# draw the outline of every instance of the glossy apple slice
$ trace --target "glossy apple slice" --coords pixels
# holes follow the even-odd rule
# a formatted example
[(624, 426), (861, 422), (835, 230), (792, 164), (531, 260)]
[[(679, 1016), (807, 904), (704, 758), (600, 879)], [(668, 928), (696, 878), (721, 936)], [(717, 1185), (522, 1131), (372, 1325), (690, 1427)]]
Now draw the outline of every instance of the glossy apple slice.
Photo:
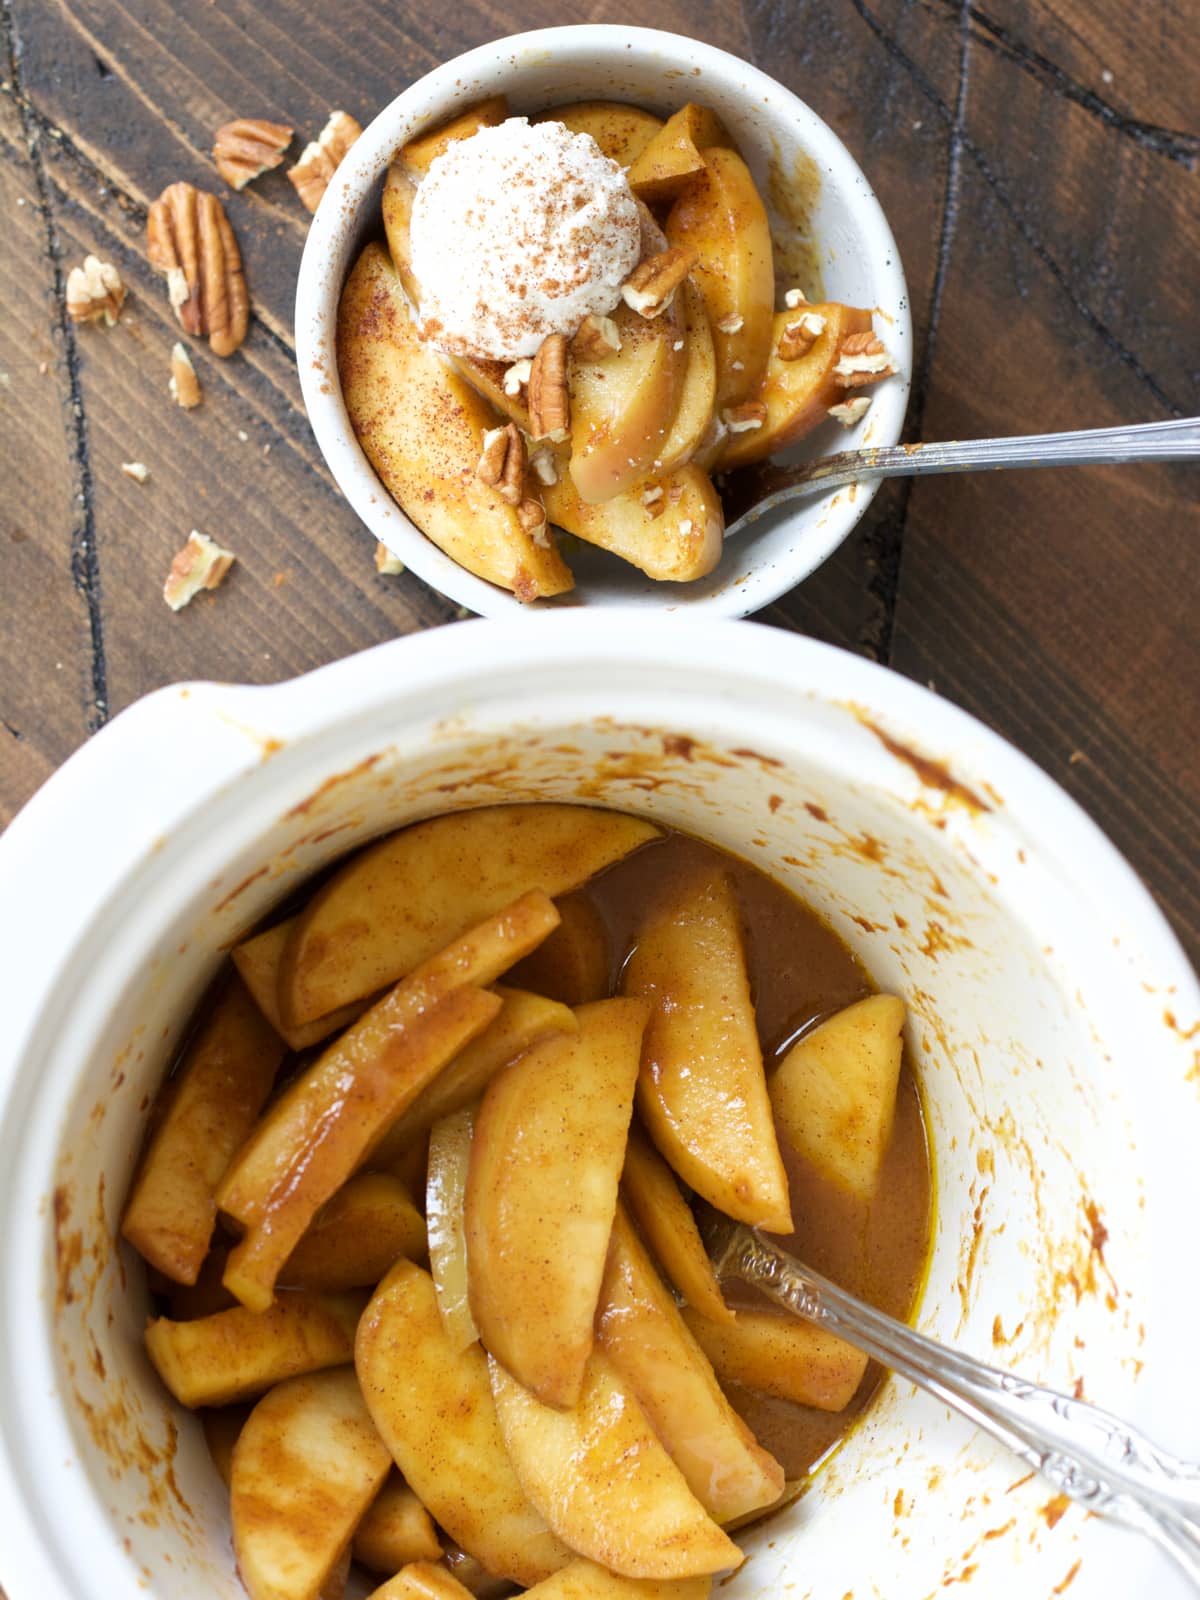
[(244, 941), (232, 950), (231, 957), (242, 979), (265, 1018), (293, 1051), (304, 1051), (356, 1020), (368, 1006), (369, 1000), (365, 998), (323, 1017), (295, 1028), (288, 1027), (280, 1014), (278, 1002), (279, 968), (295, 918), (290, 918)]
[(714, 342), (703, 298), (696, 286), (689, 279), (681, 286), (680, 295), (683, 314), (686, 364), (678, 407), (668, 435), (654, 464), (653, 470), (656, 476), (662, 476), (690, 459), (712, 424), (715, 409), (717, 372)]
[(560, 121), (573, 133), (586, 133), (595, 140), (602, 153), (623, 167), (628, 167), (663, 126), (661, 119), (638, 107), (627, 103), (607, 101), (587, 101), (572, 103), (553, 108), (533, 118), (535, 122)]
[(658, 1440), (634, 1394), (599, 1349), (590, 1356), (580, 1400), (566, 1412), (542, 1404), (493, 1358), (489, 1358), (492, 1388), (505, 1445), (522, 1487), (562, 1540), (580, 1554), (614, 1572), (629, 1578), (689, 1578), (739, 1566), (743, 1555), (705, 1511)]
[(366, 1600), (471, 1600), (472, 1591), (468, 1589), (444, 1566), (420, 1560), (405, 1566), (387, 1581), (369, 1594)]
[(485, 1347), (543, 1402), (568, 1407), (577, 1400), (594, 1338), (593, 1324), (615, 1209), (648, 1006), (638, 1001), (614, 999), (579, 1008), (577, 1036), (557, 1035), (535, 1046), (492, 1080), (476, 1118), (467, 1182), (465, 1215), (471, 1310)]
[(557, 898), (555, 902), (560, 914), (560, 924), (537, 949), (510, 973), (511, 980), (569, 1007), (582, 1005), (607, 997), (612, 958), (607, 930), (598, 909), (585, 891)]
[(408, 170), (420, 176), (425, 174), (434, 160), (448, 149), (453, 143), (472, 136), (483, 128), (500, 124), (508, 117), (508, 102), (502, 94), (483, 99), (434, 129), (407, 142), (399, 151), (399, 159)]
[(729, 137), (714, 113), (702, 106), (689, 102), (672, 115), (630, 165), (628, 180), (631, 188), (638, 197), (652, 205), (675, 199), (691, 178), (705, 170), (704, 151), (716, 145), (730, 145)]
[(555, 484), (543, 486), (543, 501), (550, 519), (560, 528), (623, 559), (658, 581), (686, 582), (708, 575), (719, 563), (723, 549), (724, 519), (721, 501), (707, 473), (689, 463), (662, 475), (646, 478), (641, 487), (598, 505), (583, 502), (568, 474), (562, 473)]
[(855, 1394), (867, 1366), (866, 1355), (822, 1328), (787, 1316), (741, 1310), (734, 1323), (712, 1323), (687, 1306), (683, 1310), (684, 1319), (721, 1380), (736, 1383), (794, 1403), (832, 1412), (843, 1410)]
[(348, 1366), (280, 1383), (253, 1408), (233, 1451), (230, 1495), (233, 1542), (239, 1572), (252, 1600), (315, 1600), (392, 1466), (386, 1447), (373, 1426), (352, 1367)]
[(456, 1352), (445, 1333), (431, 1276), (411, 1263), (399, 1262), (381, 1284), (360, 1322), (355, 1353), (356, 1369), (372, 1418), (407, 1482), (443, 1530), (491, 1572), (528, 1587), (572, 1559), (525, 1497), (506, 1453), (490, 1391), (486, 1358), (477, 1344)]
[(630, 1131), (622, 1187), (625, 1204), (674, 1287), (687, 1302), (713, 1320), (731, 1322), (735, 1314), (726, 1306), (710, 1259), (706, 1251), (693, 1214), (669, 1167), (636, 1127)]
[(872, 995), (836, 1013), (793, 1046), (773, 1076), (770, 1087), (771, 1101), (783, 1136), (823, 1174), (861, 1200), (872, 1199), (892, 1132), (903, 1049), (904, 1002), (890, 995)]
[(717, 1523), (723, 1524), (774, 1503), (784, 1488), (784, 1471), (732, 1409), (705, 1354), (695, 1340), (622, 1208), (617, 1209), (597, 1315), (597, 1339), (615, 1368), (639, 1400), (655, 1432), (696, 1497)]
[(653, 1580), (623, 1578), (585, 1559), (580, 1559), (527, 1592), (540, 1600), (708, 1600), (712, 1581), (708, 1576), (680, 1579)]
[(390, 1173), (367, 1172), (350, 1179), (322, 1207), (281, 1270), (280, 1280), (285, 1286), (329, 1292), (376, 1285), (400, 1256), (422, 1259), (427, 1247), (425, 1222), (402, 1182)]
[(437, 1122), (430, 1133), (426, 1209), (431, 1268), (440, 1314), (451, 1348), (457, 1352), (474, 1343), (480, 1336), (469, 1303), (467, 1251), (465, 1224), (465, 1198), (475, 1116), (468, 1106)]
[(740, 915), (733, 883), (728, 875), (703, 873), (678, 882), (653, 906), (642, 924), (622, 981), (625, 992), (651, 999), (655, 1008), (645, 1034), (637, 1100), (642, 1121), (658, 1148), (687, 1183), (716, 1208), (741, 1221), (780, 1233), (792, 1232), (786, 1177), (775, 1134), (745, 963)]
[(409, 1562), (438, 1560), (442, 1548), (429, 1513), (399, 1473), (393, 1469), (358, 1525), (353, 1538), (353, 1558), (374, 1573), (393, 1574)]

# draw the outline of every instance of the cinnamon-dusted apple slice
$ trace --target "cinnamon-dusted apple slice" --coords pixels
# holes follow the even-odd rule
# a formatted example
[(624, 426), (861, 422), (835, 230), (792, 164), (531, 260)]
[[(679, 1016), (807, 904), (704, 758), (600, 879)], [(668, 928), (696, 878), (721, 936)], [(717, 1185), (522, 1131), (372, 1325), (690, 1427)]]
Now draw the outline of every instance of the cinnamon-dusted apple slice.
[(855, 1394), (867, 1366), (867, 1356), (833, 1334), (798, 1319), (768, 1313), (740, 1311), (734, 1323), (713, 1323), (686, 1306), (681, 1314), (721, 1380), (736, 1383), (791, 1402), (833, 1412), (843, 1410)]
[(372, 1418), (406, 1480), (441, 1528), (491, 1572), (528, 1587), (567, 1564), (571, 1557), (527, 1499), (518, 1482), (501, 1437), (490, 1389), (486, 1357), (477, 1344), (455, 1352), (446, 1336), (431, 1277), (410, 1262), (398, 1262), (376, 1292), (359, 1325), (355, 1355), (356, 1370)]
[(252, 1600), (315, 1600), (349, 1542), (359, 1522), (392, 1467), (387, 1448), (373, 1426), (351, 1365), (281, 1383), (257, 1404), (243, 1428), (233, 1452), (230, 1497), (233, 1542), (239, 1572)]
[(337, 352), (343, 399), (358, 442), (383, 483), (415, 525), (446, 554), (469, 571), (527, 601), (568, 591), (574, 584), (543, 525), (526, 527), (524, 506), (534, 503), (533, 490), (522, 505), (511, 504), (477, 475), (486, 435), (498, 420), (486, 401), (419, 338), (409, 300), (384, 248), (372, 242), (361, 253), (343, 289), (338, 313)]
[(293, 1051), (304, 1051), (356, 1020), (367, 1007), (369, 1001), (365, 998), (299, 1027), (291, 1028), (284, 1022), (278, 1004), (279, 968), (295, 918), (288, 919), (234, 947), (230, 955), (242, 979), (265, 1018)]
[(178, 1283), (194, 1284), (207, 1254), (217, 1216), (216, 1189), (230, 1161), (252, 1127), (269, 1094), (284, 1052), (283, 1043), (263, 1018), (242, 981), (236, 977), (226, 984), (186, 1049), (182, 1063), (163, 1088), (165, 1107), (144, 1152), (122, 1219), (122, 1233), (150, 1264)]
[(628, 168), (665, 124), (658, 117), (634, 105), (608, 101), (586, 101), (572, 103), (553, 108), (534, 117), (533, 122), (560, 121), (572, 132), (588, 134), (595, 140), (602, 154)]
[(582, 1005), (607, 997), (612, 960), (609, 938), (604, 922), (593, 900), (584, 891), (557, 898), (555, 902), (560, 915), (560, 924), (537, 949), (509, 973), (511, 980), (568, 1007)]
[(831, 1180), (860, 1199), (869, 1201), (875, 1192), (892, 1132), (903, 1049), (904, 1003), (897, 997), (881, 994), (868, 997), (836, 1013), (793, 1046), (771, 1079), (770, 1097), (781, 1132), (797, 1151)]
[(486, 1348), (545, 1404), (571, 1407), (577, 1400), (594, 1338), (594, 1319), (615, 1209), (648, 1006), (638, 1001), (613, 999), (579, 1008), (579, 1032), (543, 1040), (492, 1080), (476, 1118), (468, 1172), (465, 1215), (471, 1310)]
[(646, 1031), (638, 1090), (640, 1117), (658, 1148), (685, 1181), (715, 1207), (738, 1220), (779, 1233), (792, 1232), (786, 1177), (775, 1134), (746, 969), (740, 915), (733, 883), (727, 873), (688, 876), (663, 894), (644, 919), (623, 977), (623, 992), (651, 999), (655, 1007)]
[(227, 1490), (231, 1483), (233, 1451), (238, 1438), (253, 1407), (249, 1403), (202, 1410), (200, 1417), (205, 1442), (214, 1466)]
[[(352, 859), (314, 896), (296, 922), (280, 975), (281, 1008), (293, 1021), (304, 1022), (396, 981), (473, 924), (535, 888), (553, 897), (577, 889), (597, 873), (660, 834), (651, 822), (594, 808), (562, 804), (517, 804), (453, 813), (416, 823), (377, 842)], [(530, 952), (514, 949), (511, 965)]]
[(599, 1349), (590, 1356), (580, 1399), (566, 1412), (543, 1404), (491, 1357), (489, 1369), (499, 1422), (508, 1454), (524, 1491), (563, 1541), (580, 1554), (619, 1575), (632, 1578), (675, 1579), (700, 1576), (740, 1565), (742, 1553), (708, 1515), (657, 1438), (638, 1400)]
[(322, 1207), (281, 1270), (280, 1282), (286, 1286), (330, 1292), (376, 1285), (398, 1258), (422, 1259), (427, 1247), (425, 1223), (403, 1183), (390, 1173), (371, 1171), (353, 1177)]
[(418, 136), (401, 147), (398, 158), (408, 170), (420, 176), (425, 174), (434, 160), (448, 149), (455, 142), (472, 136), (483, 128), (498, 125), (508, 117), (508, 103), (502, 94), (481, 100), (431, 131)]
[(684, 1300), (713, 1320), (731, 1322), (735, 1315), (725, 1304), (721, 1289), (689, 1204), (681, 1193), (672, 1171), (635, 1126), (630, 1133), (622, 1182), (623, 1197), (630, 1212), (672, 1284)]
[(662, 476), (691, 458), (713, 423), (717, 374), (714, 342), (703, 297), (690, 279), (682, 284), (679, 293), (683, 314), (686, 364), (679, 402), (674, 420), (653, 467), (656, 476)]
[(719, 563), (723, 549), (724, 519), (721, 501), (707, 473), (689, 463), (664, 474), (648, 476), (638, 488), (597, 505), (583, 502), (568, 474), (561, 472), (556, 483), (542, 486), (543, 501), (550, 519), (560, 528), (631, 563), (653, 579), (683, 583), (710, 574)]
[(655, 1432), (698, 1500), (721, 1525), (775, 1503), (784, 1487), (784, 1469), (757, 1441), (726, 1399), (710, 1363), (691, 1333), (622, 1208), (616, 1214), (597, 1315), (598, 1343), (639, 1400)]
[[(771, 349), (763, 382), (752, 398), (766, 408), (765, 422), (759, 427), (731, 433), (720, 451), (719, 468), (723, 471), (762, 460), (804, 436), (828, 419), (829, 408), (844, 399), (843, 379), (836, 373), (843, 341), (851, 334), (871, 333), (872, 312), (836, 303), (827, 303), (778, 312), (773, 319)], [(798, 349), (804, 353), (787, 360), (782, 353)], [(808, 329), (812, 331), (812, 342), (804, 349)]]
[(511, 1586), (506, 1579), (491, 1573), (474, 1557), (451, 1542), (446, 1549), (443, 1558), (443, 1564), (456, 1579), (478, 1600), (507, 1600)]
[(472, 1591), (467, 1588), (444, 1566), (426, 1561), (409, 1563), (368, 1595), (367, 1600), (472, 1600)]
[(465, 1197), (475, 1117), (471, 1107), (465, 1107), (435, 1124), (430, 1134), (426, 1210), (431, 1270), (442, 1320), (451, 1347), (456, 1353), (475, 1342), (480, 1335), (469, 1304), (467, 1249), (465, 1225)]
[(356, 1327), (367, 1298), (364, 1294), (319, 1295), (299, 1292), (283, 1294), (265, 1313), (250, 1312), (242, 1306), (183, 1323), (164, 1318), (151, 1319), (144, 1335), (148, 1355), (170, 1393), (187, 1408), (227, 1406), (256, 1396), (285, 1379), (345, 1363), (353, 1354)]
[[(372, 1166), (390, 1168), (440, 1120), (469, 1105), (479, 1097), (495, 1072), (548, 1033), (575, 1032), (578, 1025), (569, 1005), (522, 988), (496, 984), (493, 991), (502, 999), (502, 1008), (489, 1027), (432, 1080), (371, 1153)], [(516, 980), (554, 939), (564, 924), (560, 922), (544, 942), (509, 974)], [(555, 902), (561, 918), (570, 900)]]
[(716, 145), (730, 145), (729, 136), (713, 111), (690, 101), (672, 115), (630, 165), (628, 179), (631, 188), (638, 197), (652, 205), (675, 199), (691, 178), (704, 170), (704, 151)]
[(392, 1574), (410, 1562), (437, 1560), (443, 1551), (432, 1518), (398, 1471), (394, 1468), (358, 1525), (352, 1545), (354, 1559), (372, 1572)]
[(579, 1559), (527, 1592), (540, 1600), (708, 1600), (712, 1582), (709, 1576), (680, 1579), (648, 1580), (621, 1577), (585, 1559)]
[(691, 177), (672, 207), (664, 228), (671, 244), (696, 251), (692, 277), (704, 298), (713, 334), (717, 365), (716, 403), (717, 413), (746, 401), (761, 382), (769, 356), (774, 298), (773, 248), (766, 211), (745, 161), (733, 149), (714, 147), (705, 151), (703, 171)]

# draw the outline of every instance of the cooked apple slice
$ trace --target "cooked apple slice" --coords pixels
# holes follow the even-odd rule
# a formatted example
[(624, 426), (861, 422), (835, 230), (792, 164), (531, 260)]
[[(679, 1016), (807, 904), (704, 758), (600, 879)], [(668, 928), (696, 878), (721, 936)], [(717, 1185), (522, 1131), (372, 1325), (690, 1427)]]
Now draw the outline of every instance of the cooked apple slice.
[(280, 1014), (278, 1002), (279, 967), (295, 918), (290, 918), (238, 945), (231, 952), (232, 959), (243, 981), (269, 1024), (285, 1041), (290, 1049), (297, 1052), (306, 1050), (356, 1020), (367, 1007), (369, 1001), (365, 998), (299, 1027), (289, 1028)]
[(146, 1352), (170, 1393), (187, 1408), (222, 1407), (257, 1396), (280, 1381), (347, 1362), (353, 1354), (355, 1330), (367, 1297), (361, 1294), (323, 1295), (297, 1292), (284, 1294), (264, 1313), (251, 1312), (240, 1306), (186, 1323), (159, 1317), (148, 1322), (145, 1334)]
[(279, 1273), (283, 1285), (329, 1292), (376, 1285), (398, 1257), (423, 1258), (427, 1247), (425, 1223), (402, 1182), (389, 1173), (371, 1171), (353, 1177), (322, 1207)]
[(223, 1484), (228, 1489), (231, 1481), (233, 1449), (252, 1408), (250, 1404), (244, 1404), (203, 1410), (200, 1415), (205, 1442), (214, 1466)]
[[(496, 984), (495, 993), (502, 999), (502, 1008), (490, 1026), (431, 1081), (372, 1152), (372, 1166), (391, 1167), (440, 1120), (474, 1102), (497, 1071), (539, 1039), (549, 1033), (577, 1031), (577, 1022), (568, 1005), (522, 989)], [(531, 955), (518, 965), (523, 971), (560, 932), (556, 928)], [(555, 902), (561, 918), (569, 901)], [(519, 977), (516, 968), (510, 976)]]
[[(753, 398), (766, 406), (766, 422), (758, 428), (729, 435), (718, 457), (721, 472), (758, 461), (793, 443), (827, 420), (829, 408), (844, 399), (842, 381), (835, 372), (843, 340), (850, 334), (872, 331), (872, 312), (832, 302), (778, 313), (774, 316), (771, 350), (763, 382)], [(823, 330), (805, 354), (794, 360), (783, 360), (778, 351), (787, 330), (806, 314), (822, 318)]]
[(720, 499), (708, 475), (692, 463), (676, 467), (672, 472), (646, 479), (641, 487), (598, 505), (583, 502), (568, 474), (562, 473), (555, 484), (543, 486), (543, 501), (550, 519), (562, 529), (631, 563), (653, 579), (683, 583), (709, 574), (719, 563), (723, 548), (724, 520)]
[(471, 1310), (485, 1347), (543, 1403), (567, 1407), (577, 1402), (594, 1336), (594, 1319), (617, 1198), (648, 1007), (639, 1001), (612, 999), (579, 1008), (579, 1033), (547, 1038), (493, 1078), (476, 1118), (467, 1179), (465, 1217)]
[(771, 341), (774, 285), (772, 245), (768, 217), (746, 163), (733, 149), (713, 147), (705, 152), (704, 171), (691, 178), (674, 204), (664, 226), (669, 243), (697, 252), (692, 277), (703, 296), (713, 334), (717, 368), (715, 408), (720, 412), (743, 402), (756, 391), (766, 369)]
[(650, 205), (675, 199), (691, 178), (705, 169), (704, 151), (716, 145), (729, 145), (729, 137), (713, 112), (697, 104), (689, 102), (671, 116), (630, 165), (628, 179), (631, 188), (636, 195)]
[(479, 1332), (470, 1308), (464, 1206), (474, 1123), (474, 1112), (468, 1106), (437, 1122), (430, 1134), (426, 1209), (431, 1269), (440, 1312), (450, 1346), (456, 1353), (478, 1340)]
[(841, 1411), (851, 1401), (867, 1367), (867, 1356), (828, 1331), (797, 1319), (768, 1313), (740, 1311), (734, 1323), (714, 1323), (685, 1306), (683, 1317), (722, 1381), (736, 1383), (785, 1400), (831, 1412)]
[(222, 1281), (246, 1307), (261, 1311), (271, 1304), (278, 1276), (323, 1205), (336, 1194), (370, 1150), (372, 1144), (430, 1078), (494, 1018), (502, 1002), (486, 990), (463, 987), (430, 1004), (430, 985), (417, 970), (336, 1042), (287, 1089), (259, 1125), (223, 1180), (218, 1203), (247, 1231), (229, 1255)]
[(528, 1587), (572, 1559), (528, 1501), (505, 1452), (490, 1391), (486, 1358), (477, 1344), (455, 1352), (444, 1329), (431, 1277), (412, 1263), (400, 1261), (381, 1284), (359, 1324), (355, 1356), (357, 1372), (372, 1417), (407, 1482), (443, 1529), (491, 1572)]
[(168, 1279), (161, 1285), (151, 1287), (161, 1296), (165, 1288), (169, 1318), (178, 1321), (190, 1321), (232, 1308), (239, 1303), (222, 1281), (230, 1247), (229, 1241), (223, 1236), (215, 1239), (194, 1284), (170, 1284)]
[(457, 141), (470, 137), (485, 127), (496, 126), (508, 117), (508, 103), (502, 94), (481, 100), (438, 127), (411, 140), (401, 147), (398, 159), (411, 171), (422, 176), (427, 172), (433, 161)]
[(642, 1406), (656, 1434), (697, 1499), (717, 1522), (723, 1524), (774, 1503), (784, 1487), (784, 1469), (758, 1442), (727, 1401), (711, 1365), (691, 1333), (625, 1213), (618, 1206), (597, 1313), (597, 1341)]
[(511, 1587), (507, 1579), (491, 1573), (474, 1557), (451, 1542), (445, 1550), (443, 1563), (453, 1576), (478, 1600), (507, 1600)]
[(556, 899), (561, 923), (537, 949), (509, 973), (511, 980), (568, 1007), (581, 1005), (608, 997), (612, 959), (608, 931), (596, 905), (584, 891)]
[(646, 1031), (637, 1097), (642, 1120), (661, 1153), (692, 1188), (729, 1217), (782, 1234), (792, 1232), (786, 1176), (775, 1135), (745, 963), (740, 916), (734, 886), (727, 873), (687, 877), (655, 903), (641, 927), (623, 978), (624, 992), (649, 998), (655, 1007)]
[(714, 413), (717, 373), (714, 343), (703, 298), (694, 284), (687, 279), (680, 290), (683, 314), (686, 364), (680, 398), (673, 424), (652, 469), (657, 476), (662, 476), (690, 459), (712, 424)]
[(705, 1576), (682, 1579), (652, 1580), (623, 1578), (585, 1559), (579, 1559), (528, 1591), (537, 1600), (707, 1600), (711, 1590), (711, 1577)]
[(392, 1466), (386, 1446), (374, 1428), (352, 1367), (347, 1366), (279, 1384), (257, 1404), (243, 1428), (233, 1452), (230, 1500), (233, 1541), (239, 1572), (252, 1600), (315, 1600)]
[(444, 1566), (423, 1561), (408, 1564), (368, 1595), (366, 1600), (471, 1600), (471, 1592)]
[(410, 1562), (437, 1560), (443, 1550), (430, 1514), (394, 1468), (358, 1525), (353, 1541), (353, 1557), (372, 1572), (393, 1574)]
[(715, 1321), (732, 1321), (735, 1315), (726, 1305), (710, 1259), (704, 1247), (695, 1218), (669, 1167), (636, 1128), (631, 1129), (621, 1187), (626, 1205), (674, 1287), (687, 1302)]
[(476, 475), (485, 433), (497, 424), (495, 414), (480, 395), (419, 338), (409, 301), (385, 249), (373, 242), (363, 250), (342, 291), (337, 328), (338, 368), (344, 402), (357, 439), (384, 485), (417, 527), (444, 552), (469, 571), (527, 601), (568, 591), (574, 582), (543, 529), (537, 539), (523, 526), (516, 508)]
[(770, 1082), (771, 1101), (783, 1136), (818, 1170), (860, 1199), (869, 1200), (875, 1191), (892, 1131), (903, 1048), (904, 1002), (894, 996), (872, 995), (836, 1013), (799, 1041), (785, 1057)]
[(708, 1515), (660, 1443), (635, 1395), (598, 1349), (590, 1356), (579, 1402), (567, 1412), (542, 1404), (492, 1357), (489, 1366), (497, 1414), (509, 1457), (525, 1492), (562, 1540), (578, 1553), (620, 1575), (633, 1578), (687, 1578), (738, 1566), (743, 1555)]
[(268, 1097), (285, 1049), (282, 1042), (263, 1018), (242, 981), (236, 977), (225, 986), (187, 1048), (181, 1064), (163, 1088), (165, 1107), (144, 1153), (124, 1213), (121, 1232), (150, 1264), (178, 1283), (194, 1284), (208, 1251), (217, 1215), (216, 1189), (230, 1161), (249, 1132)]
[[(344, 866), (313, 898), (297, 920), (281, 972), (281, 1007), (291, 1020), (304, 1022), (396, 981), (472, 925), (535, 888), (553, 897), (573, 890), (660, 833), (652, 823), (600, 809), (564, 804), (515, 804), (449, 814), (416, 823), (375, 843)], [(514, 949), (512, 963), (530, 952)]]
[(623, 167), (628, 167), (663, 126), (661, 119), (636, 106), (620, 102), (602, 101), (589, 101), (567, 104), (544, 112), (533, 118), (533, 122), (560, 121), (572, 132), (588, 134), (595, 140), (602, 153)]

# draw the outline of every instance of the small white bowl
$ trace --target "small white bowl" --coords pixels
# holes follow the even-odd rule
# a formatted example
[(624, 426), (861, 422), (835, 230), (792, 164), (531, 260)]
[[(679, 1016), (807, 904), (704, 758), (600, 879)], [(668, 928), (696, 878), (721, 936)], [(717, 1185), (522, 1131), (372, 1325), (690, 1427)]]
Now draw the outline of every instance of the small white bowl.
[[(891, 445), (900, 437), (909, 391), (911, 324), (906, 285), (895, 241), (873, 192), (854, 160), (832, 130), (792, 93), (747, 63), (714, 47), (669, 33), (622, 26), (582, 25), (535, 31), (495, 41), (449, 61), (406, 90), (376, 117), (339, 168), (312, 223), (301, 264), (296, 303), (296, 346), (303, 396), (317, 442), (341, 490), (376, 537), (429, 585), (478, 614), (499, 616), (525, 609), (512, 595), (468, 573), (427, 539), (392, 500), (357, 443), (342, 401), (335, 350), (338, 299), (348, 271), (366, 240), (382, 232), (380, 202), (383, 176), (399, 145), (486, 95), (505, 92), (516, 115), (580, 99), (628, 100), (665, 116), (692, 98), (716, 110), (743, 151), (765, 196), (788, 194), (806, 217), (827, 298), (872, 308), (901, 375), (878, 386), (868, 417), (849, 433), (831, 422), (805, 442), (806, 454), (824, 454), (865, 444)], [(569, 554), (577, 588), (554, 604), (700, 610), (714, 616), (743, 616), (769, 603), (804, 579), (842, 543), (868, 507), (876, 488), (864, 484), (767, 513), (745, 534), (728, 542), (721, 564), (708, 578), (684, 585), (658, 583), (606, 553), (581, 545)], [(773, 212), (776, 238), (799, 229)]]

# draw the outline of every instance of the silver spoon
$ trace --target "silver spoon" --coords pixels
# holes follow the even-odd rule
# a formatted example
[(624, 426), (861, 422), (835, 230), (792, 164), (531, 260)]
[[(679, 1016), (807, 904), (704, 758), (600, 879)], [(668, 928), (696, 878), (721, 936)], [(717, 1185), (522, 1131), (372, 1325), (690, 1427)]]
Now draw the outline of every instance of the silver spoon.
[(726, 531), (727, 537), (741, 532), (766, 511), (795, 498), (828, 491), (846, 485), (891, 477), (1019, 468), (1126, 463), (1136, 461), (1200, 460), (1200, 417), (1165, 422), (1083, 431), (993, 439), (875, 447), (843, 452), (796, 466), (767, 466), (757, 476), (755, 501)]
[(954, 1408), (1012, 1451), (1061, 1493), (1092, 1512), (1148, 1534), (1179, 1563), (1193, 1583), (1200, 1589), (1200, 1466), (1170, 1456), (1117, 1417), (1087, 1403), (1041, 1387), (945, 1347), (848, 1294), (757, 1233), (705, 1208), (701, 1226), (717, 1274), (741, 1278), (793, 1313), (825, 1327)]

